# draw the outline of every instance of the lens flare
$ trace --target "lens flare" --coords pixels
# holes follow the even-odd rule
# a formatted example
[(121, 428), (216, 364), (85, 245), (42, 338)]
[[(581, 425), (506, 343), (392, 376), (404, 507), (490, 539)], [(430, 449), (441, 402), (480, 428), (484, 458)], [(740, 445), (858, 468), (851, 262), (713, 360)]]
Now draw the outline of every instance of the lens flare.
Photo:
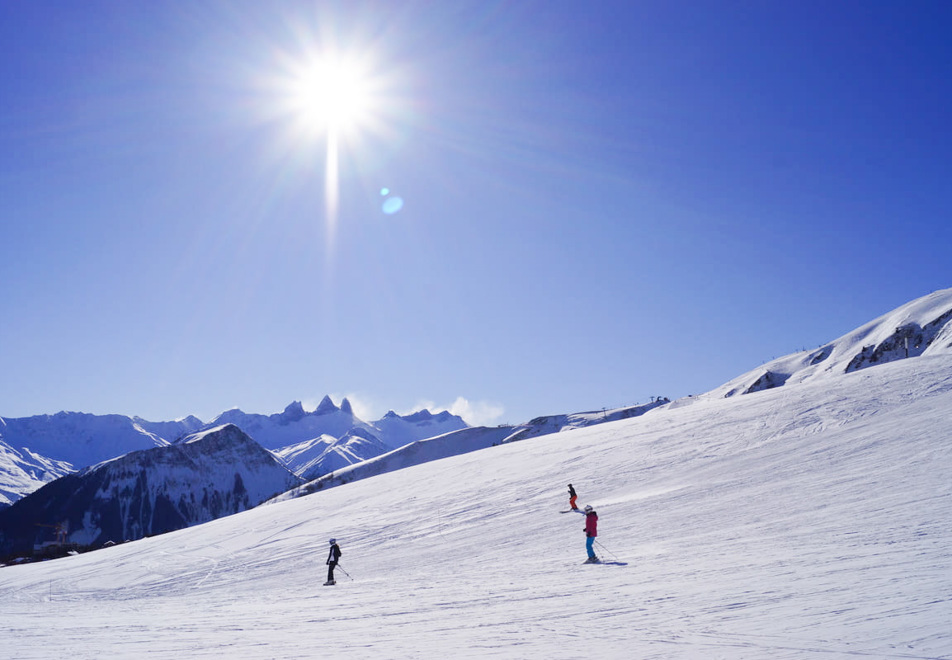
[(404, 207), (404, 200), (398, 196), (394, 196), (386, 199), (382, 206), (382, 210), (385, 214), (390, 215), (396, 214), (398, 212)]
[(328, 248), (330, 251), (334, 245), (339, 206), (339, 164), (338, 143), (336, 134), (332, 132), (328, 137), (325, 173), (325, 205), (327, 222)]

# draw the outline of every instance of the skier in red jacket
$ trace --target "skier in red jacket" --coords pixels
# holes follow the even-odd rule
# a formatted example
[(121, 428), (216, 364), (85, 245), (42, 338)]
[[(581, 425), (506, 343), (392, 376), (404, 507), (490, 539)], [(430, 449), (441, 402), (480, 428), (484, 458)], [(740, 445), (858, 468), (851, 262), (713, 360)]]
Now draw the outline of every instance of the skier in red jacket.
[(600, 561), (595, 554), (593, 545), (597, 536), (597, 526), (598, 516), (591, 505), (586, 505), (584, 509), (586, 516), (585, 528), (584, 529), (587, 538), (586, 545), (588, 556), (586, 563), (596, 563)]

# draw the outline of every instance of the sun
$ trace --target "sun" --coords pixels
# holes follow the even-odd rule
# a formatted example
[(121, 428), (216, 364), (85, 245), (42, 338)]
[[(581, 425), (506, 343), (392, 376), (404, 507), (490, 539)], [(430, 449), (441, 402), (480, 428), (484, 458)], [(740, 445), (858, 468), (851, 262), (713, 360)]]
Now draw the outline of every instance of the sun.
[(277, 69), (268, 79), (268, 86), (277, 102), (270, 106), (272, 116), (280, 118), (285, 126), (285, 144), (288, 153), (307, 160), (316, 156), (322, 147), (324, 152), (324, 192), (327, 262), (332, 264), (341, 193), (340, 179), (342, 163), (351, 163), (351, 168), (380, 136), (390, 134), (390, 119), (397, 111), (393, 90), (397, 82), (392, 73), (392, 67), (382, 67), (377, 53), (372, 49), (336, 50), (330, 47), (305, 51), (278, 51)]
[(336, 135), (352, 133), (367, 123), (372, 110), (372, 91), (370, 77), (356, 60), (348, 60), (337, 57), (325, 57), (307, 62), (298, 69), (289, 84), (289, 98), (291, 109), (301, 126), (310, 133)]

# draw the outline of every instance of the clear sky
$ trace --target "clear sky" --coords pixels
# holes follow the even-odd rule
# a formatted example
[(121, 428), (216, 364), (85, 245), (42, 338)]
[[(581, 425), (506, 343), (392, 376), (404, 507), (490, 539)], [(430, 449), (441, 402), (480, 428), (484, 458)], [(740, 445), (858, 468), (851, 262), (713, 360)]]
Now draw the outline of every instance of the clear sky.
[[(323, 395), (349, 396), (364, 419), (428, 406), (460, 412), (472, 423), (518, 423), (538, 415), (597, 409), (704, 392), (774, 357), (822, 344), (912, 299), (952, 284), (952, 3), (945, 1), (439, 2), (67, 1), (0, 2), (0, 416), (17, 417), (68, 410), (138, 415), (157, 422), (194, 414), (207, 421), (229, 407), (269, 414), (298, 399), (313, 409)], [(345, 124), (317, 123), (300, 82), (320, 63), (330, 63), (362, 91)]]

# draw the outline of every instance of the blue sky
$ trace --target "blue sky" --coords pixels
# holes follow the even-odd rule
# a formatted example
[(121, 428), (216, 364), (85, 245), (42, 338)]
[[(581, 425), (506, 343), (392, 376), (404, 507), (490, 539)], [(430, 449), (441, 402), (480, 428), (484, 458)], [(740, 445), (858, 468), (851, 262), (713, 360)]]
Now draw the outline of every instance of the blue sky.
[[(425, 406), (454, 409), (475, 423), (521, 422), (538, 415), (596, 409), (704, 392), (774, 357), (822, 344), (916, 297), (950, 286), (949, 247), (952, 243), (952, 2), (379, 2), (38, 2), (0, 4), (0, 416), (17, 417), (67, 410), (136, 415), (157, 421), (195, 414), (205, 420), (230, 407), (269, 414), (298, 399), (313, 407), (323, 395), (349, 396), (368, 419)], [(372, 117), (339, 141), (337, 213), (331, 223), (327, 203), (327, 135), (304, 127), (287, 109), (285, 82), (298, 63), (335, 51), (360, 60), (373, 87)], [(381, 211), (392, 196), (404, 200), (397, 214)]]

